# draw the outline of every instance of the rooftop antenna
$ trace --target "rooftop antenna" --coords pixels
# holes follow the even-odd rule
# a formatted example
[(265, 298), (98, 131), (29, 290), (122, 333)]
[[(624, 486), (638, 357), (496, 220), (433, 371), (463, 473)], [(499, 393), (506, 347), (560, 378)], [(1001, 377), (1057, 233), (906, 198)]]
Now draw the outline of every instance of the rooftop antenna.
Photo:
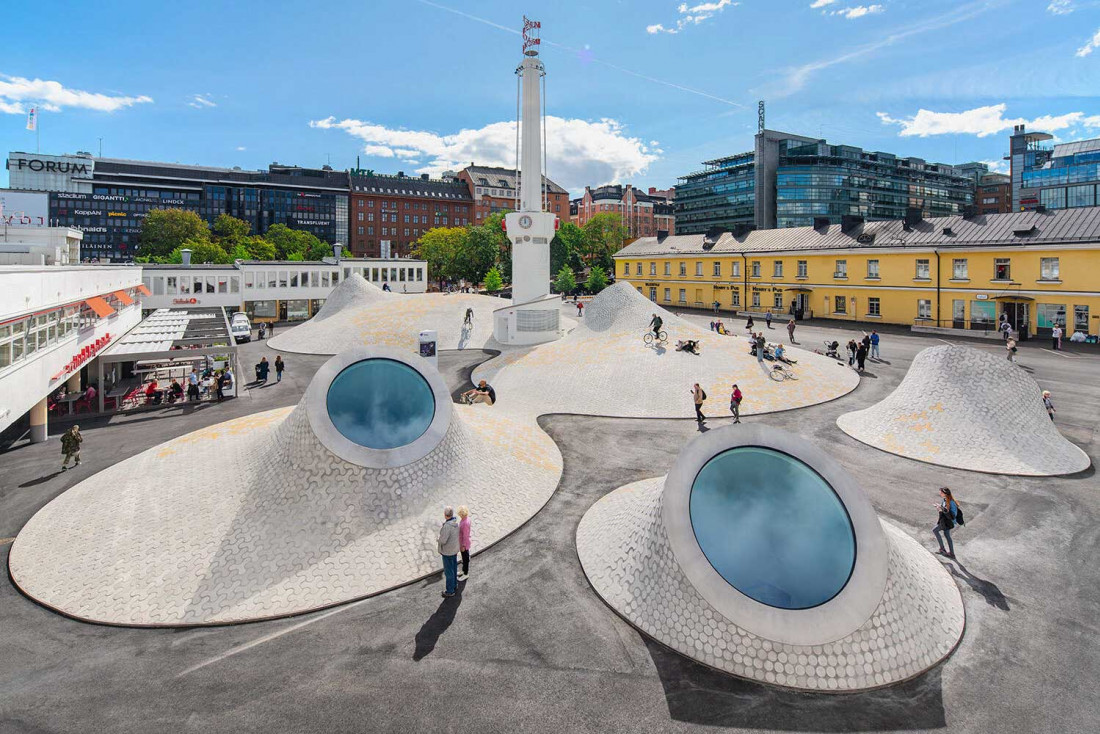
[(758, 103), (758, 133), (763, 133), (765, 130), (765, 101), (761, 99)]
[(98, 141), (98, 156), (96, 157), (102, 158), (102, 142), (103, 138), (99, 136)]

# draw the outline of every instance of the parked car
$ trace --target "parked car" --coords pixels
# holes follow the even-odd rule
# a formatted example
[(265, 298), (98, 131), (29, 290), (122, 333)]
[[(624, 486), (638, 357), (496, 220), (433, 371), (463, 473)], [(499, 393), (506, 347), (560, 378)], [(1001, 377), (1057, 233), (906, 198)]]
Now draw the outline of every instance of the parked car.
[(230, 331), (237, 344), (251, 341), (251, 325), (246, 314), (239, 312), (232, 315), (230, 323)]

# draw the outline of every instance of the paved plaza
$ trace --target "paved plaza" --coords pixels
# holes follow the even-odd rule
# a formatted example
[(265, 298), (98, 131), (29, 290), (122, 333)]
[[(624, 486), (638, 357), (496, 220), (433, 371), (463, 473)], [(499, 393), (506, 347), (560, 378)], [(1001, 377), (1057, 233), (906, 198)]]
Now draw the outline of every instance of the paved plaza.
[[(684, 731), (698, 729), (809, 731), (1087, 731), (1100, 714), (1093, 681), (1100, 677), (1100, 653), (1094, 623), (1100, 576), (1093, 559), (1100, 506), (1094, 467), (1060, 478), (993, 475), (919, 462), (868, 446), (837, 428), (838, 417), (880, 404), (900, 385), (917, 353), (943, 339), (885, 331), (881, 360), (834, 400), (744, 420), (790, 431), (818, 445), (859, 482), (896, 546), (914, 550), (915, 564), (935, 563), (957, 588), (966, 612), (966, 629), (955, 653), (926, 673), (887, 688), (841, 696), (791, 691), (717, 671), (648, 638), (609, 607), (589, 582), (578, 556), (577, 533), (587, 512), (612, 505), (624, 485), (653, 486), (699, 429), (693, 421), (546, 414), (536, 421), (561, 454), (561, 480), (535, 517), (474, 558), (471, 576), (454, 599), (439, 601), (440, 574), (370, 598), (287, 619), (224, 627), (141, 629), (90, 625), (55, 613), (23, 596), (7, 579), (0, 589), (0, 731), (405, 731), (427, 729), (482, 731)], [(178, 439), (238, 419), (244, 427), (289, 418), (325, 357), (292, 356), (283, 383), (252, 387), (228, 403), (82, 421), (84, 462), (78, 470), (59, 473), (58, 425), (48, 443), (20, 447), (1, 456), (0, 538), (13, 538), (48, 502), (107, 470), (122, 476), (131, 461), (162, 464), (183, 474), (179, 458), (198, 444)], [(1091, 456), (1099, 455), (1095, 416), (1100, 408), (1096, 355), (1083, 352), (1052, 353), (1033, 343), (1020, 349), (1020, 369), (1054, 395), (1060, 433)], [(957, 561), (937, 560), (918, 548), (934, 549), (936, 487), (951, 485), (967, 513), (967, 525), (955, 532)], [(440, 368), (453, 395), (494, 355), (471, 349), (441, 354)], [(799, 326), (798, 340), (808, 345), (853, 334), (828, 324)], [(243, 363), (275, 355), (270, 342), (242, 346)], [(127, 539), (90, 533), (73, 541), (105, 547)], [(473, 408), (487, 415), (517, 398), (497, 380), (500, 406)], [(223, 450), (216, 439), (191, 456), (196, 464)], [(1001, 345), (974, 341), (967, 346), (996, 355)], [(684, 314), (685, 323), (706, 324), (706, 315)], [(177, 452), (153, 460), (150, 450)], [(377, 561), (367, 552), (357, 563)]]

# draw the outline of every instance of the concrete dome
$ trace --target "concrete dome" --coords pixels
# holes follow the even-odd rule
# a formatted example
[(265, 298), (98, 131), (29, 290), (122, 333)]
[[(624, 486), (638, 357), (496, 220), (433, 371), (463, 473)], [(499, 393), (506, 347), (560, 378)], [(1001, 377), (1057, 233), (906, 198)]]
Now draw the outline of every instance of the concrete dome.
[[(27, 595), (62, 613), (88, 621), (133, 626), (182, 626), (230, 623), (296, 614), (381, 592), (440, 571), (436, 540), (444, 505), (469, 505), (474, 524), (473, 551), (480, 551), (521, 526), (548, 501), (560, 476), (563, 461), (555, 443), (532, 422), (500, 407), (453, 405), (441, 378), (425, 360), (403, 351), (376, 348), (353, 350), (333, 358), (316, 374), (299, 406), (244, 417), (181, 436), (91, 476), (45, 506), (21, 529), (8, 558), (13, 580)], [(334, 379), (350, 365), (377, 358), (411, 365), (430, 384), (435, 396), (434, 418), (423, 434), (399, 447), (379, 451), (345, 438), (327, 416), (326, 396)]]
[(1091, 462), (1087, 454), (1062, 436), (1043, 408), (1041, 389), (1025, 371), (1001, 356), (959, 345), (929, 347), (918, 354), (900, 385), (884, 400), (868, 408), (839, 416), (836, 424), (852, 437), (876, 448), (913, 459), (956, 468), (1000, 474), (1043, 476), (1075, 473), (1087, 469)]
[[(715, 429), (687, 444), (667, 476), (628, 484), (601, 498), (584, 514), (577, 531), (578, 556), (591, 585), (607, 604), (642, 633), (692, 659), (739, 677), (791, 688), (831, 692), (849, 692), (880, 687), (912, 678), (938, 663), (952, 652), (963, 634), (965, 614), (959, 589), (937, 559), (896, 526), (880, 520), (854, 479), (822, 451), (794, 435), (761, 424)], [(850, 577), (832, 598), (808, 608), (785, 608), (746, 595), (725, 577), (691, 509), (699, 469), (724, 452), (745, 447), (767, 447), (817, 472), (836, 494), (850, 519), (858, 550)], [(767, 529), (777, 547), (798, 541), (799, 526), (779, 511), (768, 518)], [(756, 495), (780, 495), (787, 487), (752, 484), (750, 491)], [(745, 561), (750, 565), (766, 565), (767, 555), (757, 546)], [(740, 530), (732, 529), (721, 539), (736, 547)], [(741, 508), (731, 507), (725, 519), (732, 523)]]

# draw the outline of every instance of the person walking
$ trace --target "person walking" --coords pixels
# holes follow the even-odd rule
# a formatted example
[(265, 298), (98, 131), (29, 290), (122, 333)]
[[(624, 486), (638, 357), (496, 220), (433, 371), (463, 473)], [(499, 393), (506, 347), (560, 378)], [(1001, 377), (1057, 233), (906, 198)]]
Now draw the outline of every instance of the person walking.
[(1015, 358), (1017, 350), (1017, 344), (1015, 339), (1009, 338), (1005, 343), (1008, 361), (1015, 363)]
[(269, 323), (269, 330), (270, 336), (274, 336), (275, 334), (275, 321), (273, 321)]
[(848, 362), (849, 366), (853, 366), (855, 364), (856, 354), (858, 348), (855, 340), (851, 339), (847, 345), (848, 357)]
[(266, 383), (269, 375), (270, 367), (266, 357), (263, 357), (257, 367), (257, 378), (259, 382)]
[(862, 342), (857, 348), (856, 356), (857, 366), (857, 371), (861, 373), (865, 370), (865, 363), (868, 353), (868, 345)]
[(732, 385), (732, 391), (730, 401), (730, 409), (734, 419), (734, 423), (740, 423), (739, 407), (743, 399), (743, 395), (736, 383)]
[(765, 315), (766, 329), (772, 329), (772, 315), (771, 311), (767, 311)]
[(758, 362), (762, 364), (764, 360), (764, 356), (766, 349), (766, 340), (761, 332), (755, 336), (756, 355)]
[(63, 460), (61, 471), (66, 471), (68, 462), (72, 459), (75, 459), (74, 467), (80, 465), (80, 446), (82, 442), (82, 436), (79, 431), (79, 426), (74, 424), (62, 436), (60, 440), (63, 454)]
[(874, 329), (869, 336), (870, 346), (870, 357), (878, 362), (880, 359), (879, 347), (880, 337)]
[(791, 318), (787, 324), (787, 329), (789, 336), (789, 341), (793, 344), (797, 344), (794, 338), (794, 334), (796, 326), (795, 318)]
[(1055, 324), (1052, 330), (1052, 348), (1055, 350), (1060, 350), (1061, 346), (1061, 340), (1063, 332), (1059, 324)]
[(227, 377), (224, 370), (217, 374), (215, 378), (216, 394), (216, 398), (219, 403), (224, 400), (224, 391), (227, 381)]
[(1044, 406), (1045, 407), (1052, 422), (1054, 421), (1054, 415), (1056, 412), (1051, 399), (1051, 395), (1050, 391), (1044, 390), (1042, 393), (1042, 398)]
[(691, 391), (693, 396), (693, 401), (696, 415), (696, 419), (700, 424), (706, 420), (706, 419), (702, 411), (702, 406), (707, 397), (705, 391), (700, 387), (699, 383), (695, 383)]
[[(957, 520), (961, 519), (959, 509), (950, 489), (943, 486), (940, 490), (940, 500), (936, 505), (938, 512), (937, 524), (933, 528), (933, 533), (939, 545), (939, 553), (951, 559), (955, 559), (952, 536), (950, 531), (956, 526)], [(946, 537), (947, 545), (946, 550), (943, 541)]]
[(1002, 334), (1004, 340), (1008, 341), (1011, 336), (1012, 329), (1010, 323), (1005, 319), (1002, 313), (1002, 320), (999, 327)]
[(750, 314), (747, 318), (746, 326), (745, 328), (750, 332), (750, 336), (753, 333), (752, 330), (754, 327), (754, 322), (753, 318)]
[(582, 317), (583, 313), (584, 303), (579, 301), (576, 302), (577, 314), (578, 317)]
[(199, 383), (199, 376), (196, 368), (193, 367), (187, 378), (188, 379), (187, 398), (188, 402), (200, 400)]
[(719, 312), (720, 307), (720, 303), (717, 299), (713, 303), (713, 311), (716, 316)]
[(277, 355), (274, 365), (276, 373), (277, 379), (277, 383), (281, 381), (283, 373), (285, 368), (285, 364), (281, 357), (281, 355)]
[(459, 528), (454, 516), (454, 509), (448, 505), (444, 510), (444, 521), (439, 531), (438, 546), (438, 551), (442, 558), (445, 583), (445, 588), (441, 595), (445, 598), (454, 597), (457, 583), (457, 557), (460, 551)]
[(459, 519), (459, 544), (461, 556), (462, 566), (457, 576), (457, 580), (466, 580), (469, 575), (470, 541), (471, 541), (471, 523), (469, 517), (469, 511), (467, 507), (463, 505), (458, 507), (457, 512)]

